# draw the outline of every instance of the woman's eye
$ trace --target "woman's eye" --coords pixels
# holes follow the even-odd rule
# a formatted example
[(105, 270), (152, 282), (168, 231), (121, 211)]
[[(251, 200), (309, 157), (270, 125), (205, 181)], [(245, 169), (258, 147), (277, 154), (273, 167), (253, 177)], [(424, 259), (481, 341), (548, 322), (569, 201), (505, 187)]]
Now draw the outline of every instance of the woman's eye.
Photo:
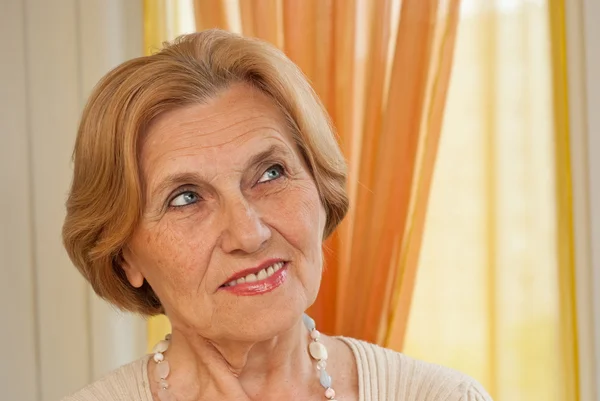
[(198, 202), (199, 198), (199, 197), (196, 193), (189, 191), (185, 191), (180, 194), (174, 198), (173, 198), (169, 204), (169, 206), (176, 207), (180, 207), (189, 205)]
[(262, 183), (274, 180), (279, 178), (284, 175), (284, 170), (282, 166), (278, 164), (277, 164), (270, 167), (265, 171), (261, 177), (258, 182)]

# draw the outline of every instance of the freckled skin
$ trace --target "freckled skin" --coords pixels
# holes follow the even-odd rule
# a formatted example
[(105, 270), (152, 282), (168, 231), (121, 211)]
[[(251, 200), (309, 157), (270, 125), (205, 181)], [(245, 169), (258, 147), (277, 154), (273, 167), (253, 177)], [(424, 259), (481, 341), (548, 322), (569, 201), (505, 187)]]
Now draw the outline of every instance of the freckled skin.
[[(139, 154), (145, 194), (145, 203), (142, 220), (124, 251), (124, 269), (132, 285), (140, 286), (146, 279), (159, 297), (173, 326), (173, 339), (168, 355), (173, 371), (170, 381), (174, 392), (186, 390), (187, 398), (180, 394), (177, 399), (268, 399), (272, 396), (293, 396), (297, 399), (322, 393), (306, 350), (308, 335), (298, 318), (316, 299), (321, 278), (323, 233), (326, 217), (316, 186), (294, 142), (281, 112), (267, 96), (245, 85), (236, 84), (204, 103), (187, 106), (159, 116), (144, 134)], [(238, 296), (220, 288), (234, 273), (253, 267), (270, 258), (282, 258), (289, 262), (287, 281), (271, 292), (255, 296)], [(274, 146), (281, 150), (268, 159), (248, 165), (253, 156)], [(186, 174), (186, 178), (165, 186), (164, 180), (177, 174)], [(274, 164), (282, 164), (285, 172), (272, 178)], [(339, 361), (350, 360), (348, 351), (340, 351)], [(325, 343), (338, 341), (323, 338)], [(338, 345), (330, 345), (333, 353)]]

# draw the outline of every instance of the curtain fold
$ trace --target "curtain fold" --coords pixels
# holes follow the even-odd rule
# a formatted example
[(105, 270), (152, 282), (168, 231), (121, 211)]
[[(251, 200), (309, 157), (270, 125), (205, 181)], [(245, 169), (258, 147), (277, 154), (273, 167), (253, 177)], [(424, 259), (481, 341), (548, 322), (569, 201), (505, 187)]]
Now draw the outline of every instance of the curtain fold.
[[(362, 126), (356, 133), (359, 153), (349, 160), (354, 171), (349, 177), (350, 184), (356, 183), (352, 199), (354, 203), (350, 217), (352, 229), (344, 245), (350, 249), (347, 264), (338, 266), (339, 270), (345, 270), (347, 280), (339, 285), (344, 287), (346, 295), (340, 304), (338, 309), (339, 316), (337, 330), (349, 336), (362, 337), (356, 333), (361, 330), (361, 323), (364, 318), (364, 308), (355, 309), (361, 300), (366, 306), (367, 298), (363, 296), (355, 298), (357, 292), (362, 295), (371, 293), (373, 278), (376, 268), (366, 270), (374, 265), (369, 261), (370, 213), (375, 192), (373, 186), (373, 176), (376, 169), (376, 161), (380, 147), (382, 128), (382, 117), (385, 112), (384, 98), (386, 94), (386, 78), (390, 62), (390, 40), (392, 36), (392, 18), (398, 18), (398, 11), (392, 14), (392, 0), (384, 0), (371, 3), (367, 13), (370, 17), (366, 22), (368, 35), (364, 58), (364, 75), (358, 80), (364, 87), (364, 97), (361, 104), (362, 108), (356, 111), (362, 115)], [(352, 313), (356, 313), (355, 320), (348, 319), (347, 316)], [(358, 302), (348, 301), (354, 298)]]
[(240, 1), (239, 5), (241, 17), (242, 30), (245, 35), (258, 38), (269, 42), (275, 45), (279, 48), (283, 48), (283, 43), (282, 20), (283, 16), (282, 11), (282, 0), (255, 0), (253, 1)]
[(560, 308), (560, 350), (563, 379), (563, 396), (565, 400), (580, 401), (578, 352), (577, 319), (575, 277), (575, 261), (573, 207), (571, 173), (569, 119), (569, 107), (567, 73), (566, 35), (565, 28), (565, 0), (549, 0), (549, 19), (550, 23), (552, 68), (555, 153), (556, 166), (557, 228), (558, 239), (557, 243)]
[(144, 0), (143, 8), (144, 28), (144, 55), (148, 55), (161, 48), (163, 42), (169, 39), (167, 26), (168, 22), (166, 17), (167, 13), (167, 5), (165, 0)]
[[(337, 131), (340, 146), (349, 163), (349, 177), (354, 176), (357, 169), (355, 144), (359, 143), (359, 119), (361, 114), (354, 111), (360, 109), (356, 75), (359, 71), (356, 59), (356, 44), (357, 39), (355, 11), (357, 6), (357, 0), (334, 0), (333, 7), (332, 52), (332, 62), (329, 73), (330, 93), (324, 100)], [(339, 312), (347, 296), (347, 286), (340, 284), (348, 281), (347, 269), (339, 268), (349, 264), (350, 256), (350, 250), (348, 246), (342, 246), (349, 243), (352, 230), (352, 216), (354, 212), (354, 194), (356, 186), (355, 180), (349, 180), (348, 187), (350, 202), (348, 217), (343, 220), (326, 245), (325, 266), (336, 266), (335, 274), (328, 274), (323, 286), (324, 291), (331, 291), (334, 297), (331, 302), (321, 301), (321, 305), (331, 305)], [(343, 313), (338, 312), (327, 318), (334, 330), (341, 325)]]
[(202, 29), (218, 28), (223, 29), (231, 29), (231, 25), (228, 20), (227, 15), (226, 2), (219, 0), (194, 0), (194, 13), (197, 27), (202, 27)]

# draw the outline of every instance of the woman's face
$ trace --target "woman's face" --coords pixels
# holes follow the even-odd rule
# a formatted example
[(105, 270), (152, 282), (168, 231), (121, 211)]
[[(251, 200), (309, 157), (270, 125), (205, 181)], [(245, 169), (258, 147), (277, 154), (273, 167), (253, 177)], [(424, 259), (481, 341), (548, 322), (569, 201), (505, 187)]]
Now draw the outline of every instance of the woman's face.
[(123, 267), (132, 286), (140, 286), (145, 278), (159, 297), (174, 327), (183, 330), (192, 330), (209, 339), (261, 341), (289, 328), (316, 298), (321, 277), (323, 232), (326, 218), (315, 184), (291, 136), (280, 111), (268, 97), (246, 85), (236, 84), (206, 103), (188, 106), (161, 115), (151, 124), (144, 137), (140, 150), (140, 162), (145, 191), (145, 203), (142, 220), (124, 251), (125, 262)]

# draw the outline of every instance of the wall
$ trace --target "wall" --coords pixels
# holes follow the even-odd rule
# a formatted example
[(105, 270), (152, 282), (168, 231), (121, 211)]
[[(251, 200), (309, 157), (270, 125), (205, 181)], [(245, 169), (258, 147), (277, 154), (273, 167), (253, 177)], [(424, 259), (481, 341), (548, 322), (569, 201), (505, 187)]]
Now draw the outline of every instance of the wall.
[(584, 15), (585, 59), (586, 83), (588, 150), (589, 172), (588, 181), (589, 189), (591, 236), (592, 288), (593, 316), (593, 335), (595, 347), (595, 359), (596, 375), (594, 380), (596, 387), (596, 400), (600, 401), (600, 48), (597, 43), (600, 38), (600, 3), (596, 0), (584, 0)]
[(574, 214), (578, 331), (580, 382), (580, 401), (600, 401), (600, 147), (600, 75), (600, 50), (597, 41), (600, 36), (600, 27), (597, 22), (600, 18), (600, 3), (596, 0), (567, 0), (566, 5), (567, 64), (568, 72), (571, 144), (571, 156)]
[(69, 260), (61, 245), (60, 231), (64, 215), (64, 203), (70, 182), (72, 169), (70, 159), (79, 117), (85, 98), (97, 80), (112, 67), (124, 60), (142, 54), (142, 2), (127, 0), (4, 0), (0, 17), (0, 37), (4, 38), (0, 66), (0, 185), (2, 192), (0, 203), (0, 301), (3, 306), (0, 333), (3, 354), (0, 363), (0, 386), (3, 400), (57, 400), (107, 371), (142, 354), (145, 347), (145, 324), (141, 319), (119, 313), (95, 297)]

